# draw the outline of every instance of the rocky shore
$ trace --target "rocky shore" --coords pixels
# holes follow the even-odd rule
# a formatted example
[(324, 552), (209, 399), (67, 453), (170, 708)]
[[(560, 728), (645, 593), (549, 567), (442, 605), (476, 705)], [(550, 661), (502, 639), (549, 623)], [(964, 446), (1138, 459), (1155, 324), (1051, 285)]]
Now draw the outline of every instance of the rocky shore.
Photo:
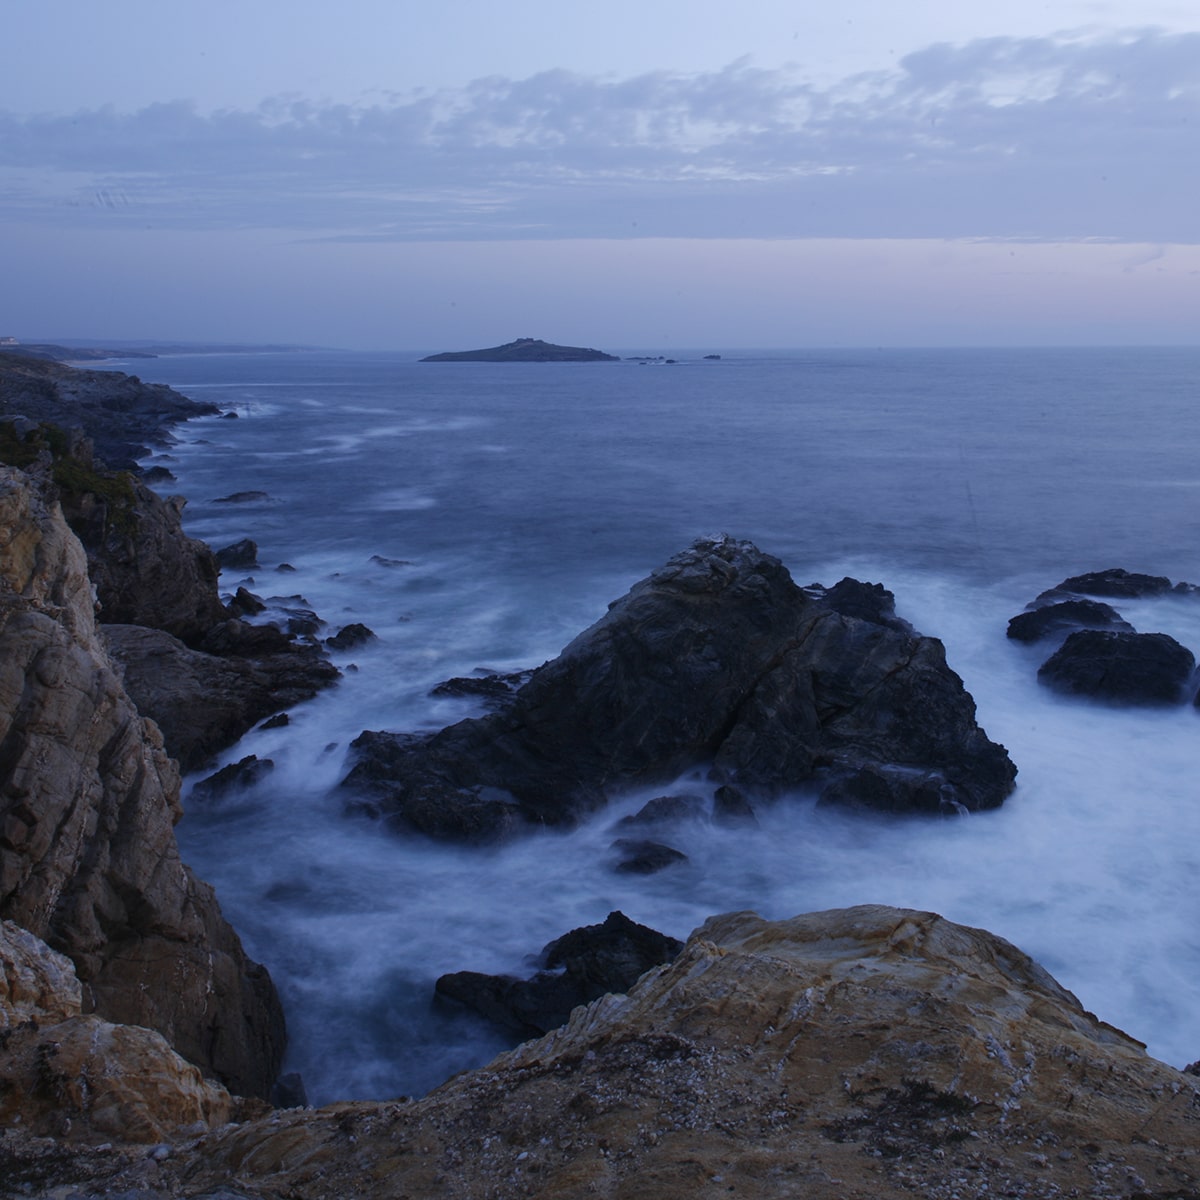
[[(11, 376), (0, 366), (0, 838), (0, 1197), (255, 1198), (740, 1195), (754, 1197), (1188, 1197), (1200, 1195), (1200, 1093), (1196, 1077), (1149, 1058), (1139, 1042), (1099, 1020), (1014, 945), (930, 913), (867, 905), (769, 922), (749, 912), (710, 918), (681, 946), (620, 916), (547, 945), (530, 982), (456, 973), (438, 985), (444, 1000), (503, 1010), (518, 1032), (549, 1031), (420, 1098), (272, 1110), (268, 1104), (284, 1050), (283, 1015), (266, 971), (248, 960), (211, 891), (179, 860), (180, 764), (197, 769), (256, 722), (336, 678), (314, 642), (242, 620), (219, 595), (213, 554), (181, 532), (180, 507), (93, 455), (86, 431), (121, 412), (123, 445), (153, 441), (189, 402), (110, 371)], [(635, 841), (708, 804), (725, 820), (749, 819), (780, 790), (805, 785), (831, 803), (934, 818), (999, 805), (1012, 789), (1016, 767), (976, 723), (973, 703), (936, 642), (899, 619), (884, 588), (855, 581), (799, 588), (775, 558), (724, 537), (696, 543), (649, 576), (552, 662), (489, 688), (495, 711), (431, 735), (376, 732), (361, 741), (345, 795), (374, 809), (399, 834), (482, 841), (540, 823), (584, 820), (617, 789), (706, 763), (706, 796), (660, 796), (625, 831)]]

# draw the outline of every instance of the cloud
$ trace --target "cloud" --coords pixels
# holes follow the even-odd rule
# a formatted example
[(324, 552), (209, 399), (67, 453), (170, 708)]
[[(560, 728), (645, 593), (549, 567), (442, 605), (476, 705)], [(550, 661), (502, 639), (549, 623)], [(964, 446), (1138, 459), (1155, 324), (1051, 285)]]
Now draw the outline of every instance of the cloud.
[(902, 59), (894, 71), (860, 75), (819, 90), (793, 69), (762, 70), (743, 60), (709, 73), (655, 72), (621, 80), (551, 70), (522, 80), (485, 77), (459, 90), (390, 95), (374, 105), (323, 105), (298, 97), (276, 97), (252, 111), (201, 112), (185, 102), (159, 103), (129, 114), (107, 108), (62, 115), (0, 113), (0, 211), (11, 219), (69, 226), (284, 230), (301, 237), (378, 241), (623, 237), (957, 237), (1199, 242), (1200, 220), (1194, 203), (1200, 172), (1194, 145), (1200, 123), (1200, 35), (1144, 30), (1109, 37), (995, 38), (929, 47)]

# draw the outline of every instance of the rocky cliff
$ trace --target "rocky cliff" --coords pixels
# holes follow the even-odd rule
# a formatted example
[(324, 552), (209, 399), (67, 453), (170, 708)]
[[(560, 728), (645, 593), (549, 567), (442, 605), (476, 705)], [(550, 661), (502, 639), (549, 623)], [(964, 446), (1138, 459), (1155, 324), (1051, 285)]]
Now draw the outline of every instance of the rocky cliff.
[(105, 652), (93, 618), (93, 592), (83, 548), (67, 527), (56, 501), (22, 472), (0, 467), (0, 914), (71, 958), (81, 982), (84, 1012), (157, 1030), (183, 1055), (245, 1095), (265, 1095), (277, 1073), (283, 1046), (282, 1015), (272, 985), (263, 970), (247, 960), (236, 935), (223, 919), (210, 889), (191, 875), (178, 856), (172, 826), (180, 814), (178, 768), (165, 752), (157, 727), (144, 719), (127, 696)]
[(712, 919), (694, 933), (674, 963), (650, 971), (624, 996), (607, 996), (575, 1011), (566, 1026), (452, 1080), (422, 1100), (334, 1105), (318, 1111), (298, 1109), (193, 1135), (151, 1160), (135, 1150), (87, 1151), (84, 1120), (70, 1139), (51, 1144), (4, 1138), (11, 1192), (27, 1177), (43, 1183), (91, 1181), (95, 1195), (144, 1187), (153, 1195), (293, 1198), (512, 1197), (690, 1200), (707, 1195), (849, 1200), (918, 1196), (946, 1200), (988, 1197), (1184, 1199), (1200, 1188), (1200, 1104), (1195, 1079), (1147, 1057), (1139, 1043), (1097, 1019), (1025, 954), (999, 937), (923, 912), (867, 905), (771, 922), (747, 912)]

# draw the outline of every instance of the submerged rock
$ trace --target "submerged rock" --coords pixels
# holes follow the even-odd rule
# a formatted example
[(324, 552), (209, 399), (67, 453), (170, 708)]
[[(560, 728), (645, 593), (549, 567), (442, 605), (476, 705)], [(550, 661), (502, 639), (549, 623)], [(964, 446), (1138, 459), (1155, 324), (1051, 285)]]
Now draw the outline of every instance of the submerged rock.
[(991, 742), (975, 722), (974, 703), (945, 661), (943, 646), (890, 616), (890, 602), (867, 585), (799, 589), (781, 563), (748, 543), (724, 537), (698, 542), (640, 583), (552, 661), (535, 671), (503, 711), (457, 724), (429, 737), (368, 731), (354, 742), (354, 765), (343, 783), (395, 825), (452, 840), (487, 840), (529, 825), (569, 825), (601, 807), (612, 792), (675, 777), (686, 768), (710, 763), (718, 780), (751, 794), (770, 795), (805, 785), (823, 785), (868, 766), (892, 769), (891, 807), (926, 811), (930, 788), (945, 798), (945, 812), (997, 807), (1012, 789), (1015, 770), (1003, 747)]
[(1131, 704), (1180, 704), (1187, 699), (1183, 691), (1196, 665), (1192, 652), (1168, 635), (1160, 633), (1142, 634), (1085, 630), (1071, 634), (1060, 648), (1039, 668), (1038, 681), (1060, 692)]

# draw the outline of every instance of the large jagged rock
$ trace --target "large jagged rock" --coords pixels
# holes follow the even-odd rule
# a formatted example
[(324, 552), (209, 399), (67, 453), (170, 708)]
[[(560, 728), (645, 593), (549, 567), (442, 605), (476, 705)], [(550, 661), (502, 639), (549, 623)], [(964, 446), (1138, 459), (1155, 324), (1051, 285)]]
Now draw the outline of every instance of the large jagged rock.
[[(199, 1197), (221, 1188), (236, 1194), (393, 1200), (402, 1196), (439, 1196), (454, 1200), (531, 1195), (547, 1200), (604, 1196), (619, 1200), (691, 1200), (704, 1195), (825, 1200), (1110, 1197), (1183, 1198), (1200, 1189), (1200, 1107), (1196, 1079), (1146, 1056), (1142, 1045), (1095, 1017), (1022, 951), (997, 936), (918, 911), (864, 905), (770, 923), (749, 912), (709, 919), (673, 963), (646, 974), (630, 991), (575, 1010), (566, 1026), (455, 1078), (418, 1102), (337, 1104), (318, 1111), (292, 1110), (216, 1132), (164, 1159), (157, 1178), (164, 1194)], [(113, 1193), (128, 1177), (112, 1172), (104, 1190)]]
[(0, 917), (12, 920), (72, 959), (84, 988), (84, 1007), (110, 1021), (147, 1026), (160, 1032), (177, 1051), (243, 1095), (266, 1095), (278, 1071), (284, 1039), (281, 1009), (264, 969), (248, 961), (234, 931), (224, 922), (211, 889), (194, 878), (180, 861), (172, 827), (179, 814), (179, 770), (165, 752), (156, 725), (143, 719), (120, 685), (95, 631), (84, 550), (68, 529), (56, 504), (46, 503), (23, 473), (0, 467), (0, 809)]
[[(685, 768), (710, 762), (719, 781), (772, 794), (816, 782), (835, 799), (901, 811), (979, 810), (998, 806), (1012, 789), (1015, 770), (1003, 747), (989, 741), (975, 721), (974, 703), (946, 662), (942, 643), (915, 633), (870, 586), (847, 581), (832, 589), (799, 589), (781, 563), (749, 544), (726, 537), (698, 542), (636, 586), (554, 660), (537, 670), (503, 711), (461, 722), (429, 737), (367, 731), (354, 743), (357, 759), (344, 784), (397, 825), (448, 839), (487, 840), (511, 833), (525, 824), (569, 824), (601, 806), (614, 790), (671, 778)], [(852, 785), (867, 771), (872, 787)]]
[(167, 751), (178, 760), (184, 773), (200, 769), (219, 751), (230, 746), (262, 719), (308, 699), (337, 680), (340, 674), (317, 647), (293, 641), (273, 627), (256, 627), (228, 621), (209, 634), (223, 645), (236, 645), (243, 653), (218, 655), (187, 647), (168, 633), (135, 625), (104, 625), (103, 630), (111, 656), (120, 664), (125, 688), (142, 714), (151, 718), (159, 725)]
[(227, 1090), (204, 1079), (199, 1069), (176, 1054), (161, 1035), (143, 1027), (116, 1025), (82, 1013), (82, 989), (69, 960), (11, 921), (0, 921), (0, 1031), (4, 1051), (0, 1058), (0, 1122), (9, 1129), (18, 1121), (24, 1131), (61, 1138), (158, 1142), (183, 1130), (192, 1133), (226, 1122), (234, 1109)]

